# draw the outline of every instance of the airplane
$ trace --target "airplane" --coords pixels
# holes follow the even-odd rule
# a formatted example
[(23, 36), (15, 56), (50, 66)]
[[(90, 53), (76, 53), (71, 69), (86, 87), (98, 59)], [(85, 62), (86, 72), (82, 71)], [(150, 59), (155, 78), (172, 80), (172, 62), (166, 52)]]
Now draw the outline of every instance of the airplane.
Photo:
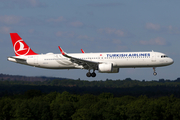
[[(152, 67), (154, 72), (153, 73), (154, 76), (157, 75), (155, 67), (159, 67), (166, 66), (170, 65), (174, 63), (173, 59), (169, 57), (165, 54), (164, 53), (151, 51), (147, 52), (114, 52), (92, 53), (86, 53), (81, 49), (82, 53), (74, 53), (68, 54), (65, 52), (63, 50), (60, 46), (58, 46), (61, 53), (61, 54), (48, 53), (44, 54), (38, 54), (33, 51), (23, 40), (17, 33), (10, 33), (10, 35), (12, 42), (14, 48), (15, 56), (9, 57), (8, 58), (9, 61), (22, 64), (41, 68), (54, 69), (84, 69), (88, 70), (87, 74), (85, 75), (88, 77), (96, 77), (96, 72), (95, 74), (96, 69), (100, 73), (118, 73), (120, 68), (137, 68)], [(89, 71), (93, 70), (93, 72)]]

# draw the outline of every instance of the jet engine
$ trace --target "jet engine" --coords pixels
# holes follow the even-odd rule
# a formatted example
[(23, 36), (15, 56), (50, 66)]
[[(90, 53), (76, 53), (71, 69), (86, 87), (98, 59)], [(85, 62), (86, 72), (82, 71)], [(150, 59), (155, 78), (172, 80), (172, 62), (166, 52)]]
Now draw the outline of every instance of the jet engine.
[(118, 73), (119, 72), (119, 68), (113, 68), (113, 64), (111, 63), (104, 64), (106, 63), (102, 64), (99, 64), (98, 69), (100, 73)]

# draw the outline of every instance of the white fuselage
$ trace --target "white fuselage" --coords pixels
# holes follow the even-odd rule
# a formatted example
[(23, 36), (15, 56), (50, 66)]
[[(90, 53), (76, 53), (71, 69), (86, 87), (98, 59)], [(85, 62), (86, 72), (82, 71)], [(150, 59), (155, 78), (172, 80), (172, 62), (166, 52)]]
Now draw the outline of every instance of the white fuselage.
[[(158, 67), (165, 66), (169, 65), (173, 63), (173, 60), (165, 55), (165, 54), (159, 52), (155, 52), (151, 51), (153, 52), (124, 52), (104, 53), (83, 53), (67, 54), (70, 56), (80, 59), (102, 63), (111, 63), (113, 64), (113, 68), (127, 68), (146, 67)], [(16, 56), (10, 57), (7, 59), (10, 61), (28, 65), (42, 68), (55, 69), (86, 69), (82, 66), (77, 64), (71, 61), (70, 58), (65, 57), (61, 54), (57, 54), (50, 53), (46, 54), (36, 55), (20, 56)], [(16, 58), (18, 59), (13, 59)]]
[[(54, 53), (41, 54), (41, 55), (34, 52), (23, 40), (17, 33), (10, 33), (11, 39), (13, 45), (14, 51), (16, 56), (8, 57), (8, 60), (14, 62), (18, 63), (32, 66), (37, 67), (51, 69), (87, 69), (88, 71), (86, 74), (87, 77), (96, 77), (95, 69), (96, 70), (97, 70), (101, 73), (117, 73), (119, 72), (119, 68), (126, 68), (147, 67), (153, 67), (154, 72), (153, 75), (158, 75), (155, 71), (155, 67), (167, 66), (173, 63), (173, 60), (162, 53), (153, 51), (151, 52), (124, 52), (92, 53), (86, 53), (81, 49), (82, 53), (78, 53), (70, 54), (65, 53), (60, 46), (58, 46), (59, 50), (60, 50), (61, 54), (52, 54)], [(93, 70), (93, 72), (92, 73), (89, 71)]]

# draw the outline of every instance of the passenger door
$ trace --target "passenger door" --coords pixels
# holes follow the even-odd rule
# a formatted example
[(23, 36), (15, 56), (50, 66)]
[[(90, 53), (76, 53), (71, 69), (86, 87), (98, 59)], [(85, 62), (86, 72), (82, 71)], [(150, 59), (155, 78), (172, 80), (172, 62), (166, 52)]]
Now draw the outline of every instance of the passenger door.
[(152, 53), (151, 61), (154, 62), (156, 62), (156, 54), (154, 53)]

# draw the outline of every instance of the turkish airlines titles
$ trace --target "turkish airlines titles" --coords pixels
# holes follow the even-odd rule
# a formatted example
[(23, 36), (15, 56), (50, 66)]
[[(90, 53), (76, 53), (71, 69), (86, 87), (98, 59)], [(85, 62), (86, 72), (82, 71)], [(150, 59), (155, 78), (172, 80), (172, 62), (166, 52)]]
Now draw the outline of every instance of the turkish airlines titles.
[(150, 53), (137, 53), (139, 54), (135, 53), (133, 54), (107, 54), (107, 57), (150, 57)]

